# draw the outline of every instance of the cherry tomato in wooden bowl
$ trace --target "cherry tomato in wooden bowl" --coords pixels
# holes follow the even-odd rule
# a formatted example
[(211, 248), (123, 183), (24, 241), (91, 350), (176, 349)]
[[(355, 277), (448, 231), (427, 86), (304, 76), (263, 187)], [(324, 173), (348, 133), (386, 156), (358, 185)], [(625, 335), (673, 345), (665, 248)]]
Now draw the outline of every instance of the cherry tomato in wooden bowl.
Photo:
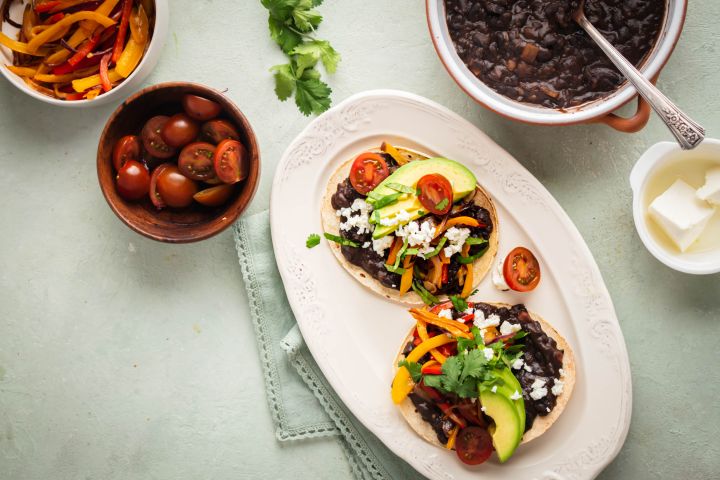
[(214, 165), (217, 176), (224, 183), (231, 184), (239, 182), (243, 180), (247, 177), (249, 168), (248, 161), (248, 154), (246, 149), (240, 142), (230, 139), (226, 139), (221, 142), (215, 150), (214, 159)]
[(201, 142), (195, 142), (184, 147), (179, 156), (178, 161), (178, 166), (183, 174), (194, 180), (209, 182), (213, 180), (217, 177), (214, 165), (214, 154), (216, 150), (215, 146), (209, 143)]
[(161, 132), (161, 136), (165, 143), (171, 147), (180, 148), (195, 140), (199, 132), (199, 125), (186, 114), (180, 113), (169, 118), (165, 124)]
[(142, 148), (139, 139), (136, 135), (128, 135), (121, 138), (115, 145), (113, 152), (113, 163), (115, 170), (119, 172), (122, 167), (127, 160), (141, 160)]
[(141, 163), (136, 160), (127, 160), (120, 169), (117, 175), (117, 189), (119, 194), (124, 198), (128, 200), (137, 200), (146, 196), (149, 190), (150, 180), (150, 175), (146, 167)]
[[(97, 160), (98, 177), (102, 191), (110, 207), (122, 221), (135, 231), (155, 240), (174, 243), (182, 243), (202, 240), (218, 233), (232, 224), (250, 203), (258, 185), (260, 165), (258, 144), (251, 126), (238, 107), (220, 92), (204, 86), (190, 83), (173, 82), (149, 87), (128, 98), (110, 117), (100, 138)], [(116, 155), (122, 170), (131, 162), (130, 158), (144, 169), (147, 176), (143, 183), (147, 188), (139, 199), (130, 200), (120, 195), (117, 180), (118, 172), (113, 165)], [(184, 119), (195, 123), (201, 129), (190, 142), (177, 148), (167, 144), (162, 134), (169, 119), (176, 115), (183, 115)], [(239, 143), (227, 151), (239, 160), (237, 164), (231, 161), (227, 180), (240, 180), (233, 184), (226, 184), (216, 177), (214, 155), (219, 143), (229, 138)], [(206, 142), (204, 154), (181, 159), (182, 152), (200, 138)], [(130, 141), (122, 148), (123, 154), (114, 155), (115, 146), (122, 137), (137, 135), (141, 149), (136, 159), (137, 148)], [(170, 139), (170, 144), (181, 144)]]

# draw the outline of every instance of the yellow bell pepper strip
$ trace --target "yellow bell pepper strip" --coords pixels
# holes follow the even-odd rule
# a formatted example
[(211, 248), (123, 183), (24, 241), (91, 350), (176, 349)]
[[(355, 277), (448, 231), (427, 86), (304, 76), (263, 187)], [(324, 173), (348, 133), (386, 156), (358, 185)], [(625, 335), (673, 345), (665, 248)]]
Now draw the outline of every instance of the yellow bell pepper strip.
[(137, 9), (135, 9), (131, 15), (129, 24), (132, 38), (136, 42), (140, 44), (146, 43), (148, 39), (149, 29), (149, 20), (143, 7), (140, 4)]
[(137, 43), (132, 36), (128, 41), (126, 46), (116, 63), (115, 68), (116, 72), (126, 79), (136, 68), (143, 56), (148, 42), (149, 35), (145, 35), (145, 43)]
[(465, 277), (465, 281), (461, 295), (462, 298), (468, 298), (472, 294), (473, 288), (473, 283), (474, 267), (472, 263), (465, 265), (467, 272)]
[(47, 51), (33, 51), (29, 48), (29, 44), (24, 42), (20, 42), (12, 39), (0, 31), (0, 44), (16, 52), (36, 56), (43, 56), (47, 55)]
[(98, 97), (101, 91), (101, 88), (95, 88), (90, 90), (85, 94), (85, 98), (89, 100), (92, 100)]
[(95, 12), (87, 11), (80, 11), (65, 17), (61, 20), (48, 28), (28, 42), (27, 46), (30, 52), (36, 52), (43, 45), (52, 39), (56, 34), (64, 29), (68, 26), (83, 20), (92, 20), (107, 28), (116, 22), (108, 17)]
[[(397, 371), (392, 383), (391, 392), (391, 398), (395, 404), (401, 403), (413, 389), (414, 383), (408, 370), (405, 366), (401, 366)], [(411, 351), (405, 359), (409, 362), (416, 362), (431, 350), (449, 343), (456, 342), (456, 339), (446, 335), (439, 335), (421, 343)]]
[[(425, 341), (430, 338), (427, 332), (427, 328), (426, 323), (422, 320), (417, 320), (417, 324), (416, 328), (421, 341)], [(430, 352), (433, 357), (439, 364), (443, 364), (447, 359), (447, 357), (439, 352), (437, 349), (432, 349)]]
[(400, 154), (398, 150), (394, 146), (387, 142), (383, 142), (380, 147), (383, 152), (387, 153), (401, 166), (409, 162), (408, 160)]
[(450, 450), (454, 449), (458, 432), (459, 432), (460, 427), (456, 425), (456, 426), (452, 431), (445, 446), (446, 449)]
[(76, 76), (72, 74), (61, 75), (47, 74), (35, 74), (33, 77), (34, 80), (47, 83), (66, 83), (72, 81)]
[(5, 66), (13, 73), (21, 77), (34, 77), (37, 71), (35, 68), (25, 67), (21, 67), (10, 65)]
[[(401, 296), (408, 292), (412, 286), (414, 265), (410, 257), (405, 257), (403, 265), (404, 271), (401, 277), (400, 287), (399, 292)], [(396, 237), (396, 243), (398, 240)], [(403, 242), (398, 242), (401, 244)]]
[[(37, 25), (31, 28), (31, 36), (29, 37), (30, 41), (39, 35), (50, 29), (54, 27), (57, 23), (55, 24), (41, 25)], [(62, 38), (67, 34), (70, 29), (71, 25), (66, 25), (65, 27), (55, 31), (55, 32), (45, 43), (53, 42), (58, 40)]]
[[(87, 77), (78, 79), (72, 82), (73, 89), (77, 92), (84, 92), (89, 89), (101, 84), (101, 79), (99, 74), (98, 74)], [(108, 70), (108, 78), (112, 83), (120, 81), (124, 78), (115, 71), (115, 69)]]

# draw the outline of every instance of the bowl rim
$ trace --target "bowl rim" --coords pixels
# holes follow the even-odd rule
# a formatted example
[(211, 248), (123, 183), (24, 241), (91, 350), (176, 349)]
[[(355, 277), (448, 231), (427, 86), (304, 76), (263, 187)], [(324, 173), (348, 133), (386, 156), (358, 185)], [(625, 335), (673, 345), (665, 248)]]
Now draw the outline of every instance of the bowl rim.
[[(444, 15), (440, 15), (444, 10), (444, 0), (425, 0), (427, 26), (435, 51), (443, 66), (458, 87), (477, 103), (490, 110), (506, 118), (528, 124), (551, 126), (564, 126), (596, 122), (636, 98), (637, 92), (634, 87), (627, 82), (618, 89), (595, 101), (580, 106), (568, 111), (537, 106), (513, 100), (493, 90), (474, 76), (457, 54), (453, 43), (444, 41), (441, 25), (446, 24)], [(650, 78), (656, 77), (668, 62), (676, 46), (684, 27), (689, 0), (666, 0), (667, 10), (659, 38), (650, 54), (649, 60), (645, 61), (640, 70)]]
[[(19, 90), (30, 96), (47, 104), (69, 108), (87, 108), (101, 106), (115, 100), (140, 76), (146, 77), (156, 65), (148, 66), (152, 62), (156, 63), (157, 59), (149, 59), (157, 52), (161, 51), (164, 47), (168, 31), (169, 15), (169, 8), (167, 0), (153, 0), (156, 8), (155, 22), (153, 28), (153, 35), (146, 49), (140, 62), (130, 75), (119, 85), (110, 91), (91, 100), (86, 99), (71, 101), (66, 101), (46, 96), (28, 87), (20, 78), (5, 67), (6, 63), (4, 55), (0, 55), (0, 73), (13, 85)], [(0, 20), (0, 30), (6, 22)], [(147, 68), (147, 72), (143, 71)]]
[[(676, 142), (663, 141), (655, 144), (648, 148), (639, 158), (630, 175), (630, 185), (633, 193), (632, 206), (633, 219), (637, 233), (648, 252), (659, 261), (671, 269), (684, 273), (696, 275), (707, 275), (720, 273), (720, 260), (701, 264), (696, 261), (689, 261), (684, 259), (678, 254), (672, 254), (661, 247), (650, 234), (647, 224), (643, 199), (645, 188), (651, 175), (669, 161), (674, 154), (684, 152)], [(718, 156), (720, 160), (720, 139), (707, 138), (697, 147), (700, 148), (704, 145), (718, 152)]]
[[(165, 243), (178, 244), (193, 243), (208, 239), (220, 233), (232, 225), (247, 209), (251, 204), (258, 189), (262, 171), (261, 154), (256, 134), (250, 122), (237, 104), (220, 90), (200, 83), (184, 81), (169, 81), (148, 86), (138, 91), (123, 101), (110, 115), (99, 137), (96, 161), (96, 168), (100, 189), (106, 202), (118, 218), (133, 231), (150, 239)], [(257, 167), (253, 173), (252, 169), (245, 186), (237, 196), (245, 198), (244, 204), (229, 216), (229, 220), (201, 234), (192, 236), (192, 238), (175, 238), (170, 235), (159, 235), (146, 230), (129, 219), (121, 212), (110, 198), (106, 186), (103, 182), (100, 173), (100, 166), (108, 161), (102, 154), (101, 149), (103, 141), (108, 133), (110, 127), (127, 105), (136, 101), (149, 93), (169, 88), (176, 88), (178, 87), (193, 89), (193, 94), (204, 95), (210, 92), (225, 99), (234, 110), (233, 115), (237, 115), (242, 121), (242, 127), (249, 141), (248, 150), (255, 153), (250, 158), (256, 160)], [(228, 114), (227, 110), (223, 108), (223, 113)], [(246, 186), (251, 182), (250, 187)]]

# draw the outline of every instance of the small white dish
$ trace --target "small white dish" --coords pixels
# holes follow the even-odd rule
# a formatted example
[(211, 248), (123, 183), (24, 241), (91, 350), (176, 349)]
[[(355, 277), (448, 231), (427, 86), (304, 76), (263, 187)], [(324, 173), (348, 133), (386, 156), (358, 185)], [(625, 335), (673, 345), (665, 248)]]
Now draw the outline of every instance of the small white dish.
[[(691, 248), (684, 253), (663, 241), (663, 234), (648, 214), (648, 203), (662, 190), (666, 189), (675, 179), (694, 175), (695, 189), (702, 180), (698, 178), (699, 172), (712, 165), (720, 165), (720, 140), (707, 139), (693, 151), (684, 151), (674, 142), (661, 142), (650, 147), (638, 160), (630, 175), (630, 183), (633, 193), (633, 213), (636, 229), (644, 245), (652, 255), (665, 265), (680, 272), (698, 275), (720, 273), (720, 210), (716, 213), (700, 239), (706, 239), (705, 244), (698, 248)], [(691, 162), (695, 162), (694, 168), (688, 168)], [(684, 171), (679, 175), (675, 175), (673, 171)]]
[[(131, 94), (145, 80), (155, 67), (165, 44), (168, 31), (169, 19), (169, 8), (167, 0), (155, 0), (155, 19), (152, 37), (145, 53), (140, 63), (127, 79), (107, 93), (101, 94), (97, 98), (90, 100), (67, 101), (53, 98), (36, 91), (31, 88), (17, 75), (7, 69), (5, 65), (12, 65), (12, 52), (7, 48), (0, 45), (0, 71), (5, 78), (20, 90), (34, 98), (49, 104), (65, 107), (76, 108), (95, 107), (111, 103), (116, 104)], [(6, 23), (2, 23), (2, 32), (14, 39), (18, 29)], [(14, 18), (21, 18), (23, 5), (16, 3), (10, 11)]]

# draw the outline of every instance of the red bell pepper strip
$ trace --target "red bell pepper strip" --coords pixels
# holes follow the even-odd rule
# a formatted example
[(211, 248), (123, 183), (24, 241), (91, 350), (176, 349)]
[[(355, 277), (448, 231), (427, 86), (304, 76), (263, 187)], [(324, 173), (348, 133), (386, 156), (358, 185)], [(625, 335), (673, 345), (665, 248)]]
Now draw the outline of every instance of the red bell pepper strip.
[(35, 12), (38, 13), (44, 13), (48, 12), (57, 6), (61, 3), (59, 0), (54, 0), (56, 1), (49, 1), (38, 4), (34, 7)]
[(101, 37), (101, 32), (97, 32), (80, 47), (75, 54), (68, 59), (67, 63), (74, 67), (81, 61), (86, 58), (89, 53), (91, 53), (99, 41)]
[(124, 48), (129, 25), (129, 21), (133, 2), (133, 0), (124, 0), (122, 12), (122, 16), (116, 40), (114, 46), (111, 59), (113, 63), (116, 63)]
[(48, 25), (56, 23), (62, 19), (63, 17), (64, 19), (65, 14), (61, 12), (60, 12), (53, 15), (47, 19), (43, 24)]
[(423, 374), (432, 375), (441, 375), (442, 373), (442, 366), (439, 364), (435, 364), (431, 365), (423, 365), (421, 369), (421, 373)]
[(442, 401), (442, 397), (439, 392), (435, 389), (431, 387), (426, 386), (422, 381), (418, 386), (427, 394), (430, 399), (437, 403)]
[(106, 92), (110, 91), (112, 88), (112, 84), (109, 78), (108, 71), (108, 65), (112, 56), (109, 52), (101, 58), (99, 73), (103, 90)]
[(448, 283), (449, 265), (447, 264), (443, 264), (442, 266), (441, 283), (444, 284)]
[(432, 312), (430, 313), (436, 314), (442, 310), (454, 307), (451, 301), (448, 301), (443, 303), (435, 305), (430, 311)]
[(65, 100), (71, 101), (82, 100), (84, 97), (85, 93), (83, 92), (75, 92), (73, 93), (68, 93), (65, 98)]

